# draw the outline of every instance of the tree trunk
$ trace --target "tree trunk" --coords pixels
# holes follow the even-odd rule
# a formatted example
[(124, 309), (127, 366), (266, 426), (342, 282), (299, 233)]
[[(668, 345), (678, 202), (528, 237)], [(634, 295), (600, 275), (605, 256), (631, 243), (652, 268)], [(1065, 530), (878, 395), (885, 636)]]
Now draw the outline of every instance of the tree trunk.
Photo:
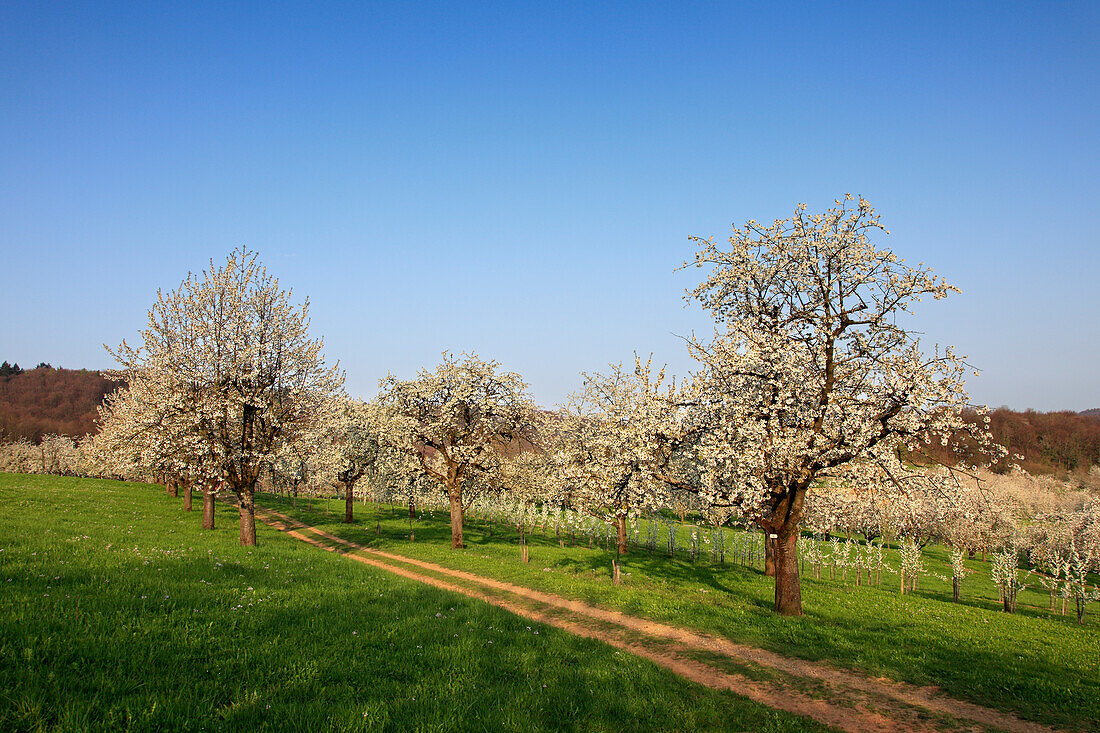
[(353, 523), (353, 507), (354, 499), (353, 492), (354, 482), (350, 481), (345, 481), (345, 512), (344, 523)]
[(764, 529), (765, 569), (765, 575), (769, 577), (776, 577), (776, 548), (777, 540), (768, 529)]
[(774, 543), (775, 611), (781, 615), (792, 616), (802, 616), (801, 594), (798, 562), (797, 527), (780, 532)]
[(192, 511), (192, 487), (191, 482), (188, 480), (183, 482), (184, 496), (184, 510), (189, 512)]
[(960, 579), (957, 577), (953, 577), (953, 599), (957, 604), (960, 600)]
[(410, 495), (408, 509), (409, 507), (409, 520), (416, 520), (415, 502), (414, 498)]
[(172, 478), (167, 484), (169, 491), (169, 495), (174, 498), (178, 498), (178, 481)]
[(615, 517), (616, 536), (617, 546), (617, 554), (623, 555), (627, 553), (627, 534), (626, 521), (627, 519), (625, 515), (620, 515)]
[(464, 548), (463, 539), (463, 507), (460, 484), (449, 487), (451, 527), (452, 535), (452, 549), (458, 549)]
[(240, 546), (253, 546), (257, 545), (255, 522), (254, 486), (250, 486), (243, 489), (238, 493), (240, 520)]
[(203, 487), (203, 494), (202, 528), (211, 530), (214, 529), (215, 507), (214, 502), (215, 500), (213, 488)]

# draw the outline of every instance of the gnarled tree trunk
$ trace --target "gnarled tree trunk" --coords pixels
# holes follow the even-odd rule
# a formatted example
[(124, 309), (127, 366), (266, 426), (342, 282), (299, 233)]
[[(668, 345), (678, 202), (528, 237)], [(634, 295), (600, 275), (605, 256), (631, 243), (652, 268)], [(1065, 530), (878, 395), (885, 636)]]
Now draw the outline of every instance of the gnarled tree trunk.
[(771, 539), (774, 556), (775, 599), (774, 610), (781, 615), (802, 616), (800, 577), (798, 561), (798, 542), (805, 495), (809, 485), (800, 483), (784, 487), (777, 495), (769, 516), (760, 524), (766, 533), (765, 548)]
[(464, 547), (463, 540), (463, 507), (461, 489), (461, 484), (456, 482), (449, 487), (450, 511), (452, 538), (452, 549), (459, 549)]
[(354, 483), (353, 481), (345, 481), (345, 512), (344, 523), (353, 523), (353, 511), (354, 497), (353, 493)]
[(796, 527), (793, 532), (783, 533), (774, 541), (775, 555), (775, 601), (774, 610), (782, 615), (802, 616), (801, 594), (798, 561), (798, 532)]
[(192, 511), (192, 485), (190, 480), (183, 480), (184, 500), (184, 510), (189, 512)]
[(776, 572), (775, 567), (776, 537), (767, 529), (763, 530), (765, 558), (764, 559), (765, 575), (769, 577), (775, 577)]
[(255, 508), (254, 497), (255, 485), (246, 487), (238, 492), (240, 521), (240, 545), (245, 546), (253, 546), (257, 545), (255, 521)]
[(214, 489), (211, 487), (203, 486), (203, 493), (202, 529), (214, 530), (215, 508), (215, 498)]
[(617, 547), (617, 554), (622, 555), (627, 553), (627, 532), (626, 523), (627, 519), (625, 515), (617, 515), (615, 520)]

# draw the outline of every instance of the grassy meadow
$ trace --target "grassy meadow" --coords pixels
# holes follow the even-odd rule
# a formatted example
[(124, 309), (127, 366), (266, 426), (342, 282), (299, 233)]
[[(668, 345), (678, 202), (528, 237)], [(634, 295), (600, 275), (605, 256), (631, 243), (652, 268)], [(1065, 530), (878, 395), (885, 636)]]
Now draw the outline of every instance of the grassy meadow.
[[(632, 551), (624, 560), (624, 583), (618, 587), (611, 583), (611, 553), (600, 547), (589, 548), (587, 538), (561, 548), (553, 533), (528, 535), (530, 563), (523, 564), (515, 528), (468, 520), (465, 533), (467, 550), (452, 551), (448, 516), (426, 512), (410, 523), (406, 507), (357, 502), (355, 524), (343, 524), (343, 500), (297, 500), (265, 494), (258, 502), (349, 540), (665, 622), (709, 632), (785, 653), (921, 685), (936, 685), (955, 697), (1014, 712), (1022, 717), (1070, 729), (1100, 728), (1100, 604), (1090, 605), (1085, 626), (1078, 626), (1071, 607), (1065, 616), (1048, 611), (1049, 597), (1034, 581), (1019, 594), (1017, 614), (1004, 614), (986, 564), (980, 558), (968, 563), (973, 572), (962, 585), (962, 603), (952, 603), (949, 557), (944, 547), (931, 547), (924, 558), (929, 574), (921, 578), (918, 592), (900, 595), (896, 574), (883, 572), (880, 586), (856, 586), (854, 577), (815, 580), (808, 571), (803, 577), (804, 618), (782, 618), (772, 613), (773, 585), (759, 567), (743, 567), (727, 556), (727, 564), (713, 564), (707, 551), (693, 563), (682, 553), (671, 559), (665, 552)], [(888, 550), (886, 561), (897, 568), (897, 553)]]
[[(199, 511), (188, 514), (158, 486), (85, 479), (0, 474), (0, 730), (232, 730), (717, 730), (822, 731), (815, 723), (688, 682), (657, 666), (605, 645), (531, 622), (484, 603), (415, 583), (318, 550), (260, 524), (258, 548), (239, 547), (235, 510), (221, 504), (214, 532), (201, 531)], [(503, 541), (486, 549), (502, 568), (510, 547)], [(398, 545), (396, 522), (386, 524), (386, 542)], [(438, 546), (435, 541), (412, 544), (420, 552)]]

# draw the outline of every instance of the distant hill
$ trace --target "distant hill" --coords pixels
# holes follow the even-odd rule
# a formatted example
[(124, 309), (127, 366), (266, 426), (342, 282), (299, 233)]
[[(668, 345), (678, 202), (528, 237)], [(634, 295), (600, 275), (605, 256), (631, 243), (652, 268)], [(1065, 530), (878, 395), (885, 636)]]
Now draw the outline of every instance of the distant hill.
[[(1042, 474), (1087, 471), (1092, 465), (1100, 465), (1100, 419), (1089, 414), (1100, 410), (1091, 410), (1079, 413), (1070, 411), (1055, 412), (1015, 411), (1003, 407), (989, 412), (990, 430), (997, 442), (1009, 449), (1011, 454), (1023, 456), (1022, 460), (1010, 459), (1002, 464), (1002, 469), (1015, 462), (1031, 473)], [(947, 450), (935, 443), (925, 449), (939, 461), (950, 462), (954, 459)], [(971, 412), (967, 419), (974, 422), (979, 418)]]
[(0, 371), (0, 433), (5, 441), (22, 437), (36, 442), (43, 434), (56, 433), (77, 437), (96, 431), (97, 406), (102, 402), (104, 396), (124, 384), (106, 379), (95, 371), (84, 370), (56, 369), (45, 364), (33, 369), (22, 370), (17, 367)]
[(1100, 419), (1100, 408), (1092, 408), (1094, 409), (1085, 410), (1079, 413), (1081, 415), (1096, 419)]

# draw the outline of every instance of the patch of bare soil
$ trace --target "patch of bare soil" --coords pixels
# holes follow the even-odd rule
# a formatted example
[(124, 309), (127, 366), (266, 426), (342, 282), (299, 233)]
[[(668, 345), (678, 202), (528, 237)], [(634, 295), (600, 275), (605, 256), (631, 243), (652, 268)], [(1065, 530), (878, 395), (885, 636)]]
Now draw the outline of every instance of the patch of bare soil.
[[(1024, 733), (1054, 730), (1006, 713), (944, 695), (934, 687), (919, 687), (883, 678), (875, 679), (819, 662), (803, 660), (720, 638), (601, 608), (586, 603), (353, 543), (269, 509), (257, 507), (257, 517), (267, 524), (305, 542), (404, 577), (490, 603), (521, 616), (600, 641), (649, 660), (701, 685), (731, 691), (773, 708), (808, 717), (844, 731), (927, 731), (992, 729)], [(747, 676), (733, 669), (766, 670), (767, 674)]]

